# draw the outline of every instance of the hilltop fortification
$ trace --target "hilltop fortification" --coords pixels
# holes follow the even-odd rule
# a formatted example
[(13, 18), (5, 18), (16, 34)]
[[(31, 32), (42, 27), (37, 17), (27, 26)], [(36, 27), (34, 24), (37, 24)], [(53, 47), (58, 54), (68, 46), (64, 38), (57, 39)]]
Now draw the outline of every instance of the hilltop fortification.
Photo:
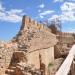
[[(56, 45), (57, 41), (56, 37), (55, 35), (51, 33), (51, 30), (42, 24), (37, 22), (37, 21), (31, 19), (27, 16), (23, 16), (22, 23), (22, 25), (19, 32), (18, 33), (11, 41), (6, 44), (3, 44), (5, 45), (1, 47), (4, 49), (1, 49), (0, 47), (1, 51), (5, 51), (7, 53), (9, 52), (9, 54), (3, 55), (6, 57), (4, 58), (3, 59), (1, 55), (0, 59), (1, 57), (0, 62), (4, 59), (6, 61), (3, 61), (6, 66), (6, 63), (8, 63), (7, 67), (3, 66), (5, 65), (1, 66), (0, 67), (6, 68), (9, 67), (9, 68), (13, 66), (15, 67), (14, 72), (14, 75), (26, 75), (21, 73), (23, 73), (21, 70), (21, 69), (17, 68), (17, 64), (20, 63), (20, 66), (31, 65), (33, 65), (35, 68), (40, 70), (41, 73), (41, 71), (46, 75), (48, 75), (48, 68), (49, 64), (53, 62), (54, 60), (54, 46)], [(18, 69), (20, 70), (20, 73), (16, 72), (15, 71), (19, 70)], [(33, 72), (29, 72), (31, 75), (34, 75), (30, 73), (32, 73)], [(7, 70), (6, 73), (9, 73)], [(6, 49), (8, 49), (8, 52), (7, 51)], [(24, 62), (24, 65), (23, 64)]]

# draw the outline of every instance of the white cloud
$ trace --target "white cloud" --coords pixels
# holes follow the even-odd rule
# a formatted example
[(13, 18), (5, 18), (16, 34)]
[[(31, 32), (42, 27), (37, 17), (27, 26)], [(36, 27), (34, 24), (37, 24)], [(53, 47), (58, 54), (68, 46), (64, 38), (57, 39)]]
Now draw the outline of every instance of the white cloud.
[(43, 20), (44, 16), (40, 15), (39, 15), (41, 19), (42, 18)]
[(57, 15), (53, 15), (52, 17), (47, 20), (53, 20), (57, 18), (61, 18)]
[(12, 10), (6, 12), (9, 14), (20, 13), (22, 13), (23, 10), (14, 9), (10, 9)]
[(54, 2), (64, 2), (64, 0), (54, 0)]
[(45, 11), (39, 14), (42, 15), (47, 15), (53, 13), (55, 11), (48, 10), (46, 11)]
[(71, 2), (66, 2), (61, 6), (61, 10), (64, 11), (70, 11), (75, 10), (75, 3)]
[(44, 18), (45, 15), (48, 15), (55, 12), (52, 10), (48, 10), (40, 13), (39, 14), (40, 18)]
[(61, 7), (62, 15), (61, 13), (61, 18), (62, 20), (71, 21), (75, 21), (75, 3), (69, 2), (65, 2)]
[(1, 3), (0, 4), (0, 20), (10, 22), (15, 22), (13, 23), (18, 22), (20, 22), (22, 18), (23, 13), (24, 15), (23, 10), (19, 9), (12, 9), (7, 11), (6, 8), (3, 7)]
[(46, 5), (42, 4), (37, 7), (41, 8), (44, 8), (45, 6)]
[(75, 21), (75, 17), (74, 12), (70, 11), (71, 12), (62, 12), (62, 15), (60, 15), (61, 19), (61, 20), (68, 21)]
[(14, 22), (20, 22), (22, 18), (22, 17), (15, 14), (7, 14), (9, 15), (4, 14), (3, 16), (0, 16), (0, 19), (4, 21), (12, 22), (16, 23)]
[(48, 19), (50, 20), (55, 18), (58, 17), (62, 20), (60, 21), (75, 21), (75, 3), (69, 2), (65, 2), (65, 3), (61, 5), (61, 14), (59, 15), (54, 15), (50, 18)]

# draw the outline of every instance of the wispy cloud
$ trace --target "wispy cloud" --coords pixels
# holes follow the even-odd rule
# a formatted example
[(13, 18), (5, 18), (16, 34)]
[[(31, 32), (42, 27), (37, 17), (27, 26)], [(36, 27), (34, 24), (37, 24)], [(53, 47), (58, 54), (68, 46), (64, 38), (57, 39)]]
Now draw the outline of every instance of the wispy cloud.
[(54, 15), (48, 20), (56, 18), (57, 17), (58, 17), (62, 20), (60, 21), (75, 21), (75, 3), (69, 2), (65, 2), (65, 3), (61, 5), (61, 14), (59, 15)]
[(64, 2), (64, 0), (54, 0), (54, 2)]
[(60, 16), (56, 15), (52, 15), (52, 17), (47, 20), (53, 20), (57, 18), (60, 18)]
[(71, 2), (66, 2), (61, 6), (61, 10), (64, 11), (71, 11), (75, 10), (75, 3)]
[(5, 9), (2, 5), (1, 1), (0, 3), (0, 11), (4, 11)]
[(75, 28), (70, 28), (69, 27), (68, 32), (73, 33), (75, 33)]
[(64, 32), (75, 33), (75, 28), (72, 26), (70, 26), (65, 29), (63, 29)]
[(45, 11), (44, 11), (40, 13), (39, 14), (40, 18), (44, 18), (45, 15), (48, 15), (54, 13), (54, 11), (52, 10), (47, 10)]
[(42, 8), (46, 7), (45, 6), (44, 4), (41, 4), (37, 7)]
[(69, 2), (65, 2), (61, 7), (62, 14), (61, 15), (62, 20), (73, 21), (75, 21), (75, 3)]
[(38, 10), (39, 14), (42, 10), (40, 9)]
[(55, 11), (50, 10), (46, 10), (48, 11), (45, 11), (39, 14), (42, 15), (44, 15), (42, 16), (47, 15), (53, 13)]
[(11, 9), (7, 11), (5, 7), (2, 6), (2, 3), (0, 3), (0, 20), (10, 22), (16, 23), (14, 22), (20, 22), (22, 18), (23, 13), (24, 15), (23, 10), (19, 9)]

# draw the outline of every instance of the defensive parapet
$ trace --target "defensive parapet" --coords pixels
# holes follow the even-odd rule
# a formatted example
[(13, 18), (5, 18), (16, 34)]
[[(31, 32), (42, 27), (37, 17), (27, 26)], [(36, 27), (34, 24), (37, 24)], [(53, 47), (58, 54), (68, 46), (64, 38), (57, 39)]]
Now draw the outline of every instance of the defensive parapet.
[(50, 31), (48, 32), (52, 31), (41, 23), (39, 23), (36, 21), (31, 19), (27, 16), (23, 16), (21, 29), (22, 30), (31, 26), (39, 30)]

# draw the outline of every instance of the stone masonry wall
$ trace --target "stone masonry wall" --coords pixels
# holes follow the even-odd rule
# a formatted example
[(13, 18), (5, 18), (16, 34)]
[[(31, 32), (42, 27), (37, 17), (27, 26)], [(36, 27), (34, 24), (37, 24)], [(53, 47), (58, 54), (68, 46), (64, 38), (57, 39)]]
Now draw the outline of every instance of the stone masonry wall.
[[(35, 21), (31, 19), (27, 16), (24, 16), (22, 21), (22, 25), (19, 32), (16, 37), (15, 40), (17, 41), (18, 45), (18, 50), (21, 51), (25, 52), (26, 54), (26, 58), (27, 56), (28, 62), (26, 63), (33, 65), (38, 69), (40, 69), (41, 65), (39, 64), (43, 64), (44, 66), (44, 70), (45, 68), (46, 74), (44, 75), (47, 75), (47, 71), (49, 63), (53, 62), (54, 60), (54, 46), (57, 42), (56, 36), (55, 35), (51, 33), (51, 30), (47, 28), (47, 27), (42, 24), (38, 23)], [(39, 56), (40, 54), (40, 58)]]
[[(56, 36), (49, 31), (52, 31), (45, 26), (39, 23), (38, 23), (35, 21), (31, 19), (27, 16), (24, 16), (22, 20), (22, 25), (19, 32), (16, 37), (16, 41), (18, 42), (18, 46), (20, 50), (33, 50), (34, 48), (34, 50), (39, 48), (40, 49), (46, 47), (44, 48), (51, 46), (52, 45), (53, 47), (53, 44), (56, 44), (57, 39), (56, 41)], [(52, 41), (55, 40), (55, 42)], [(42, 40), (44, 41), (41, 41)]]
[(50, 29), (43, 25), (44, 24), (39, 23), (36, 21), (31, 19), (27, 16), (23, 16), (21, 29), (20, 30), (26, 29), (27, 28), (31, 26), (35, 27), (34, 28), (39, 30), (50, 31)]
[[(7, 67), (8, 67), (11, 61), (12, 56), (14, 52), (19, 51), (19, 52), (16, 53), (19, 53), (21, 51), (22, 52), (25, 54), (25, 59), (26, 57), (27, 61), (22, 63), (27, 63), (33, 65), (38, 69), (42, 68), (41, 67), (41, 64), (45, 65), (44, 66), (45, 71), (46, 69), (46, 75), (48, 75), (47, 73), (48, 69), (47, 71), (49, 63), (53, 62), (54, 60), (54, 45), (56, 45), (57, 41), (56, 37), (55, 35), (51, 33), (51, 30), (47, 28), (47, 27), (42, 24), (35, 21), (31, 19), (27, 16), (23, 16), (22, 23), (22, 25), (19, 32), (18, 33), (15, 37), (16, 38), (14, 38), (9, 42), (5, 44), (4, 42), (4, 46), (1, 48), (0, 48), (2, 52), (3, 50), (2, 54), (0, 54), (1, 55), (5, 56), (3, 59), (2, 56), (0, 60), (6, 60), (2, 62), (5, 62), (3, 63), (8, 62)], [(23, 61), (19, 61), (19, 63), (21, 62)], [(6, 64), (5, 65), (6, 67)]]
[(17, 47), (17, 43), (15, 42), (16, 43), (10, 42), (4, 42), (0, 41), (0, 75), (4, 75), (2, 74), (5, 72), (6, 68), (8, 68), (11, 61), (12, 56), (14, 52), (18, 49)]

